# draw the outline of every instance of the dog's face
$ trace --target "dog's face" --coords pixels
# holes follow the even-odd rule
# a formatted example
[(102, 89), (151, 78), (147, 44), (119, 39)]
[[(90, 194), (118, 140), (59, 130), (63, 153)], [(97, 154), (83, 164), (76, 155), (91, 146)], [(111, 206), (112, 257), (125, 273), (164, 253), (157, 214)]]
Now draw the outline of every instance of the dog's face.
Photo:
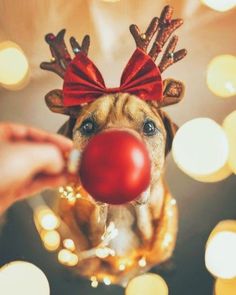
[(164, 163), (166, 152), (167, 152), (174, 133), (175, 126), (163, 112), (159, 111), (152, 105), (132, 95), (126, 94), (115, 94), (104, 96), (85, 106), (81, 110), (73, 128), (73, 140), (76, 148), (82, 151), (91, 138), (96, 134), (107, 130), (114, 129), (124, 130), (131, 133), (142, 141), (146, 145), (151, 161), (151, 185), (159, 180)]

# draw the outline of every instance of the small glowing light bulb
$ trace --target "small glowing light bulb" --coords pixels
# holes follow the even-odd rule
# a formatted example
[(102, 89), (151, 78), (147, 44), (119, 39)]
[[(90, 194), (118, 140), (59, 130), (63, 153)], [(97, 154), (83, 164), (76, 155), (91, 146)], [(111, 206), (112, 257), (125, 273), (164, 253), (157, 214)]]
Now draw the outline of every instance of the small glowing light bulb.
[(103, 281), (105, 285), (110, 285), (111, 283), (111, 282), (110, 278), (106, 277), (105, 278), (104, 276)]
[(70, 251), (66, 249), (62, 249), (58, 254), (58, 259), (60, 263), (65, 265), (68, 266), (76, 266), (78, 263), (78, 256)]
[(201, 2), (212, 9), (220, 12), (224, 12), (229, 10), (235, 7), (236, 5), (236, 0), (201, 0)]
[(63, 242), (64, 247), (69, 250), (72, 251), (76, 250), (75, 249), (75, 245), (73, 240), (71, 239), (65, 239)]
[(146, 264), (146, 259), (147, 258), (143, 257), (138, 261), (139, 266), (141, 267), (145, 267), (147, 263)]
[(208, 270), (215, 276), (222, 279), (231, 279), (236, 277), (236, 251), (235, 253), (236, 245), (236, 221), (232, 220), (225, 220), (227, 221), (220, 222), (215, 228), (210, 235), (206, 245), (205, 259), (205, 263)]
[(228, 139), (222, 127), (212, 120), (208, 118), (197, 118), (187, 122), (179, 128), (174, 138), (172, 148), (173, 157), (178, 167), (184, 172), (193, 178), (200, 181), (207, 182), (212, 182), (219, 181), (229, 176), (232, 172), (228, 165), (229, 149)]
[(109, 248), (97, 248), (96, 251), (96, 256), (102, 259), (108, 257), (110, 253)]
[[(212, 59), (208, 66), (207, 71), (207, 84), (210, 90), (216, 95), (220, 97), (225, 97), (223, 98), (230, 97), (236, 95), (236, 57), (232, 55), (219, 55)], [(220, 1), (223, 2), (225, 1)]]
[(39, 223), (42, 228), (46, 230), (54, 230), (59, 227), (60, 223), (60, 222), (58, 218), (51, 209), (45, 206), (44, 206), (36, 208), (35, 217)]
[(227, 136), (229, 143), (229, 159), (228, 163), (235, 175), (236, 173), (236, 111), (234, 111), (228, 115), (225, 119), (223, 123), (223, 127)]
[(146, 273), (146, 274), (138, 276), (134, 278), (129, 282), (125, 292), (126, 295), (141, 295), (146, 294), (151, 295), (155, 295), (159, 294), (164, 295), (168, 295), (168, 287), (166, 283), (163, 278), (156, 274), (148, 273)]
[(10, 41), (0, 43), (0, 85), (6, 88), (13, 90), (17, 90), (23, 88), (29, 80), (29, 65), (26, 57), (20, 47), (16, 44)]
[(93, 288), (97, 288), (98, 286), (98, 282), (96, 276), (92, 276), (91, 279), (91, 285)]
[(54, 230), (50, 231), (44, 231), (40, 234), (45, 248), (50, 251), (54, 251), (58, 249), (60, 245), (60, 236), (58, 232)]
[(119, 269), (120, 271), (124, 271), (126, 269), (126, 265), (124, 263), (120, 263), (122, 264), (119, 264)]
[(98, 281), (93, 281), (92, 280), (91, 285), (93, 288), (97, 288), (98, 286)]
[(113, 3), (121, 1), (119, 0), (101, 0), (104, 2), (108, 2)]
[(50, 289), (48, 281), (45, 275), (39, 268), (32, 264), (27, 262), (19, 261), (15, 261), (3, 266), (0, 270), (0, 286), (1, 294), (13, 295), (17, 294), (32, 295), (32, 294), (37, 295), (50, 295)]

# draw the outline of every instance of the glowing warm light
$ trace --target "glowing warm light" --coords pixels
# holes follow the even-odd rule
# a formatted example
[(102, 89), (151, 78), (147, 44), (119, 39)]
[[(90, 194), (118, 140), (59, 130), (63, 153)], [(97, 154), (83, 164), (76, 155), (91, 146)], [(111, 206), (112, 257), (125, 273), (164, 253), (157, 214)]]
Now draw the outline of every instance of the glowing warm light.
[(145, 256), (144, 258), (143, 256), (138, 262), (139, 266), (141, 267), (145, 267), (147, 263), (146, 260)]
[(75, 245), (73, 240), (71, 239), (65, 239), (63, 242), (64, 247), (69, 250), (72, 251), (76, 250), (75, 249)]
[(236, 0), (201, 0), (203, 4), (204, 4), (213, 9), (217, 11), (224, 12), (233, 8), (236, 6)]
[(50, 289), (48, 281), (45, 275), (39, 268), (32, 264), (27, 262), (19, 261), (9, 263), (0, 269), (0, 286), (1, 294), (12, 295), (20, 294), (29, 295), (50, 295)]
[(63, 187), (59, 187), (59, 193), (61, 194), (61, 198), (63, 198), (67, 199), (68, 203), (73, 206), (75, 204), (76, 200), (82, 197), (81, 193), (80, 192), (80, 187), (73, 187), (68, 185), (68, 186)]
[(119, 270), (122, 271), (124, 271), (126, 269), (126, 265), (122, 263), (119, 265)]
[(210, 63), (208, 66), (207, 73), (207, 84), (210, 90), (216, 95), (222, 97), (230, 97), (236, 95), (236, 57), (231, 55), (219, 55), (221, 56), (216, 56)]
[(223, 127), (225, 131), (228, 138), (229, 144), (229, 165), (233, 172), (236, 174), (236, 111), (230, 113), (225, 119), (223, 123)]
[(19, 89), (24, 87), (28, 81), (29, 75), (29, 65), (26, 57), (23, 52), (18, 45), (9, 41), (7, 41), (0, 44), (0, 83), (3, 87), (15, 90)]
[(111, 282), (110, 278), (106, 277), (104, 277), (103, 281), (105, 285), (110, 285), (111, 283)]
[(91, 287), (96, 288), (98, 287), (98, 281), (91, 281)]
[(92, 276), (91, 279), (91, 287), (96, 288), (98, 287), (98, 282), (96, 276)]
[(127, 257), (128, 258), (123, 258), (119, 260), (119, 266), (118, 266), (120, 271), (122, 271), (126, 269), (126, 268), (131, 266), (132, 264), (133, 266), (133, 259), (131, 259)]
[(54, 230), (59, 227), (60, 223), (59, 220), (52, 210), (47, 207), (41, 207), (37, 208), (35, 215), (39, 223), (43, 229), (48, 230)]
[(162, 295), (168, 295), (168, 287), (166, 283), (163, 278), (158, 275), (150, 273), (146, 273), (146, 274), (136, 277), (130, 281), (126, 289), (125, 294), (128, 295), (144, 295), (142, 294), (155, 295), (159, 294)]
[(78, 263), (78, 256), (67, 249), (62, 249), (58, 254), (58, 258), (59, 262), (67, 266), (76, 266)]
[(60, 236), (58, 232), (54, 230), (50, 231), (44, 231), (41, 233), (41, 237), (45, 248), (50, 251), (54, 251), (58, 249), (60, 245)]
[(169, 246), (169, 244), (173, 241), (173, 237), (172, 234), (168, 233), (166, 233), (163, 240), (163, 247), (165, 247), (165, 248)]
[(223, 231), (216, 234), (208, 241), (205, 254), (205, 263), (208, 270), (215, 276), (219, 278), (226, 279), (230, 279), (236, 277), (236, 232), (228, 231)]
[(108, 257), (110, 254), (109, 248), (97, 248), (96, 251), (96, 256), (102, 259)]
[(217, 279), (215, 285), (215, 290), (214, 294), (217, 295), (235, 295), (236, 293), (236, 279), (231, 280), (227, 280)]
[(119, 0), (101, 0), (104, 2), (110, 2), (113, 3), (121, 1)]
[(179, 128), (173, 141), (172, 151), (173, 153), (173, 157), (176, 163), (181, 170), (193, 178), (200, 181), (207, 182), (212, 182), (219, 181), (229, 176), (232, 172), (227, 163), (228, 162), (229, 150), (228, 140), (223, 128), (214, 121), (208, 118), (197, 118), (187, 122)]

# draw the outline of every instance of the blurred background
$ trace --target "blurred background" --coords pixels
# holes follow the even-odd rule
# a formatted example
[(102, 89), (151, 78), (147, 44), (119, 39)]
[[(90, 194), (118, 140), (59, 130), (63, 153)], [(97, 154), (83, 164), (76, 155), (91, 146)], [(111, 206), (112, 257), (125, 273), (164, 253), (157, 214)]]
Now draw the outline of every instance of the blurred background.
[[(136, 47), (129, 32), (129, 25), (134, 23), (144, 30), (152, 18), (159, 15), (164, 5), (169, 4), (175, 8), (174, 16), (183, 18), (185, 23), (176, 33), (179, 37), (178, 49), (187, 48), (188, 54), (184, 60), (173, 66), (164, 73), (164, 78), (170, 77), (183, 81), (186, 85), (185, 99), (179, 104), (165, 109), (180, 127), (184, 122), (197, 117), (210, 117), (221, 125), (225, 117), (236, 109), (235, 88), (229, 87), (230, 97), (221, 97), (209, 89), (207, 68), (212, 59), (219, 55), (236, 55), (236, 12), (235, 8), (224, 11), (217, 11), (197, 0), (175, 0), (171, 1), (137, 0), (104, 1), (100, 0), (46, 0), (17, 1), (13, 0), (0, 0), (0, 42), (10, 41), (16, 43), (23, 51), (29, 63), (28, 79), (20, 89), (0, 84), (0, 120), (22, 123), (39, 127), (55, 133), (65, 121), (66, 117), (49, 111), (44, 101), (45, 94), (53, 89), (62, 88), (62, 79), (52, 73), (41, 70), (39, 64), (50, 59), (50, 51), (44, 40), (44, 35), (50, 32), (55, 34), (63, 28), (67, 28), (66, 41), (73, 35), (80, 41), (86, 33), (91, 36), (91, 44), (89, 55), (101, 71), (108, 86), (118, 86), (122, 70)], [(166, 175), (172, 194), (176, 197), (180, 212), (180, 221), (177, 245), (173, 258), (167, 265), (158, 267), (153, 270), (161, 275), (166, 279), (172, 295), (205, 295), (212, 294), (213, 280), (205, 268), (204, 257), (205, 245), (212, 228), (222, 219), (236, 219), (236, 177), (231, 176), (220, 182), (210, 184), (198, 182), (185, 175), (178, 169), (170, 155), (167, 160)], [(32, 211), (27, 202), (21, 202), (12, 207), (2, 219), (0, 242), (0, 266), (9, 261), (20, 259), (33, 262), (45, 272), (49, 280), (52, 295), (77, 294), (124, 294), (122, 287), (100, 285), (95, 289), (91, 289), (90, 282), (78, 278), (56, 261), (57, 257), (43, 248), (32, 218)], [(228, 1), (214, 1), (226, 3)]]

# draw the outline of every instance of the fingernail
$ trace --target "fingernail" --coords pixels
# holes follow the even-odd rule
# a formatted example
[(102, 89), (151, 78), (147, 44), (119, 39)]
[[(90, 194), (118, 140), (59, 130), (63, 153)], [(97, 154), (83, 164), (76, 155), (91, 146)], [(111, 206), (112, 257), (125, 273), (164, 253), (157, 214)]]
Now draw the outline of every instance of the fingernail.
[(81, 152), (77, 149), (73, 149), (70, 153), (68, 159), (67, 166), (68, 172), (72, 174), (76, 174), (78, 171), (80, 158), (81, 156)]

